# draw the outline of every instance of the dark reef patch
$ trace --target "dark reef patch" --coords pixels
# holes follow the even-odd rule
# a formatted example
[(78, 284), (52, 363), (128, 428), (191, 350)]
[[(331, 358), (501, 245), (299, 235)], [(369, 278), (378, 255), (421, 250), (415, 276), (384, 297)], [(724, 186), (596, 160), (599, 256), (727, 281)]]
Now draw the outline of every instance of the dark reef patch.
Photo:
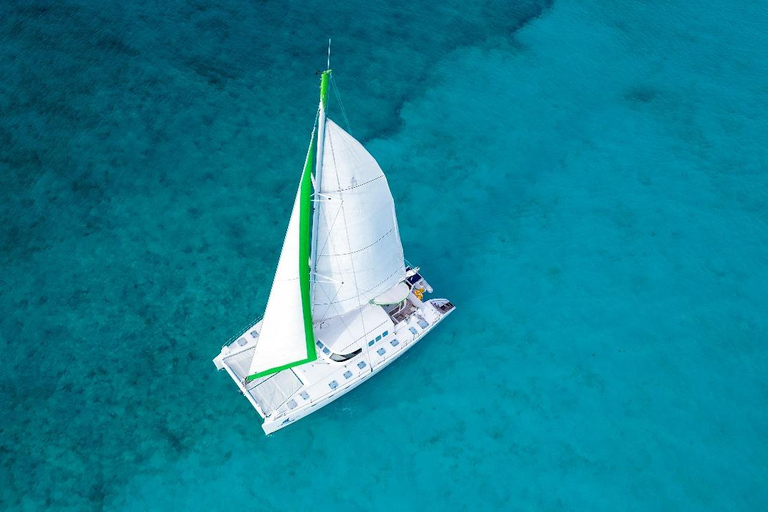
[(629, 90), (625, 95), (625, 99), (633, 103), (645, 104), (654, 101), (660, 94), (658, 90), (652, 87), (646, 86), (638, 86)]

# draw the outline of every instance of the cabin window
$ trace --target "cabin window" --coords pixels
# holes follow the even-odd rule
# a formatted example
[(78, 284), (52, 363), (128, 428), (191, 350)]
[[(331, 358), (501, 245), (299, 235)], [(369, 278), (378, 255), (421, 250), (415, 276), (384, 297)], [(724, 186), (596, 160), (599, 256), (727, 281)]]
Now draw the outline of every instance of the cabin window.
[(381, 335), (385, 337), (389, 335), (388, 331), (384, 331), (383, 335)]
[(365, 361), (361, 361), (357, 363), (358, 368), (362, 369), (366, 367), (366, 363)]
[(396, 339), (394, 339), (390, 341), (391, 345), (394, 347), (398, 345), (399, 345), (399, 341)]
[(370, 340), (368, 343), (369, 346), (373, 346), (375, 344), (375, 340)]
[(381, 348), (377, 350), (377, 353), (381, 356), (383, 356), (386, 352), (387, 351), (383, 348)]
[(338, 386), (338, 385), (337, 381), (334, 380), (329, 383), (329, 387), (333, 390), (337, 388)]
[(330, 350), (326, 347), (322, 349), (323, 353), (327, 355), (330, 354)]
[(382, 336), (380, 335), (375, 338), (375, 339), (377, 342), (381, 340)]
[(341, 362), (346, 361), (353, 358), (358, 355), (362, 352), (362, 348), (360, 348), (355, 351), (351, 353), (342, 355), (340, 354), (335, 354), (335, 353), (331, 355), (330, 359), (337, 362)]
[(316, 343), (317, 346), (322, 349), (324, 346), (321, 341), (318, 340)]
[(353, 372), (347, 371), (342, 375), (347, 379), (351, 378)]
[(418, 332), (417, 331), (414, 327), (409, 327), (409, 331), (414, 335), (417, 335)]

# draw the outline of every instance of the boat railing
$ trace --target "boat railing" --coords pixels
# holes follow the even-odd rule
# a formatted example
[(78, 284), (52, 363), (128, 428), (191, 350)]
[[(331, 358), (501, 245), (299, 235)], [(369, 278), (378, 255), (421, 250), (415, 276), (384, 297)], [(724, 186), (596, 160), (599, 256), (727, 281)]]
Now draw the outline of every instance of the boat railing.
[(257, 323), (263, 319), (263, 315), (259, 315), (244, 327), (235, 335), (229, 338), (221, 347), (225, 347), (230, 345), (239, 338), (243, 335), (252, 327)]

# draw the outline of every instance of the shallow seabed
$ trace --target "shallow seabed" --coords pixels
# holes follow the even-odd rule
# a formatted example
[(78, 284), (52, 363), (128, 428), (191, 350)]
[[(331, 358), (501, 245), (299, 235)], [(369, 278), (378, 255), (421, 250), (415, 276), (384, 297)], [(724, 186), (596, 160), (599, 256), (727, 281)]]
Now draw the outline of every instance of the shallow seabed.
[[(0, 377), (0, 508), (11, 510), (618, 510), (768, 510), (768, 59), (768, 6), (720, 0), (614, 1), (366, 2), (124, 1), (1, 2), (0, 8), (0, 340), (4, 357)], [(334, 36), (333, 66), (354, 136), (364, 141), (387, 173), (397, 204), (407, 258), (420, 266), (438, 293), (456, 302), (458, 311), (397, 364), (343, 399), (272, 437), (262, 435), (257, 414), (210, 361), (222, 343), (263, 309), (315, 113), (317, 84), (328, 34)]]

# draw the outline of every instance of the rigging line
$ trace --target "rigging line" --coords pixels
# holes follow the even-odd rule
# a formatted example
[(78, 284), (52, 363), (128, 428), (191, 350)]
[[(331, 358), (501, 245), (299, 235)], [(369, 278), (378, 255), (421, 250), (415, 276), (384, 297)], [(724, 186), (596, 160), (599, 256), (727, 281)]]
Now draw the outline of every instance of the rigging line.
[[(318, 192), (311, 195), (313, 197), (312, 201), (317, 202), (332, 202), (333, 198), (332, 196), (325, 194), (323, 194)], [(313, 188), (314, 186), (314, 180), (313, 182)]]
[[(352, 271), (353, 281), (356, 290), (358, 302), (358, 307), (362, 326), (365, 334), (368, 334), (365, 324), (365, 316), (362, 310), (363, 307), (360, 298), (360, 293), (357, 281), (356, 272), (354, 264), (354, 258), (350, 256), (350, 264)], [(348, 248), (351, 252), (351, 243), (344, 207), (344, 203), (341, 191), (339, 191), (340, 209), (344, 222), (344, 226), (347, 240)], [(328, 139), (330, 144), (331, 154), (334, 164), (334, 171), (336, 175), (337, 183), (341, 183), (338, 172), (338, 168), (335, 157), (331, 132), (329, 130)], [(373, 371), (373, 365), (371, 364), (370, 349), (366, 340), (367, 336), (363, 337), (366, 350), (366, 355), (368, 359), (371, 372)], [(345, 328), (354, 338), (354, 334), (350, 332), (345, 323)]]
[[(336, 312), (340, 320), (343, 313), (339, 313), (339, 310), (335, 307), (340, 303), (336, 302), (336, 297), (338, 297), (341, 292), (341, 286), (336, 287), (336, 293), (331, 297), (324, 289), (322, 294), (325, 294), (326, 298), (331, 299), (328, 301), (328, 305), (323, 312), (322, 318), (326, 318), (326, 316), (332, 307)], [(341, 322), (344, 327), (349, 332), (345, 323), (343, 321)], [(340, 284), (344, 284), (343, 280)]]
[[(312, 245), (316, 245), (316, 235), (318, 227), (314, 224), (319, 215), (314, 215), (320, 206), (311, 201), (310, 223), (311, 221), (310, 234), (310, 270), (312, 271), (316, 265), (316, 247), (313, 248)], [(318, 193), (320, 184), (316, 181), (317, 167), (316, 161), (310, 173), (310, 177), (315, 193)], [(314, 137), (316, 130), (319, 138), (319, 125), (320, 105), (318, 105), (312, 131), (312, 137)], [(316, 152), (319, 141), (315, 141), (315, 146)], [(315, 289), (311, 281), (311, 289)], [(310, 296), (314, 296), (314, 292), (310, 292)]]
[[(321, 317), (321, 318), (325, 318), (331, 307), (336, 308), (336, 299), (340, 292), (343, 285), (343, 282), (337, 282), (336, 291), (332, 298), (322, 286), (321, 288), (327, 299), (330, 299), (326, 308)], [(336, 214), (330, 226), (325, 240), (321, 248), (316, 252), (316, 259), (322, 253), (330, 240), (332, 231), (341, 213), (341, 210), (337, 210)], [(330, 131), (326, 133), (331, 147), (331, 153), (333, 157), (333, 149)], [(335, 158), (334, 160), (334, 169), (337, 175), (337, 182), (338, 180), (338, 174), (335, 168)], [(346, 330), (346, 324), (342, 323)]]
[[(363, 293), (367, 293), (377, 288), (387, 281), (393, 276), (399, 273), (400, 269), (399, 267), (394, 271), (386, 278), (377, 284), (372, 287), (368, 289), (363, 291)], [(339, 303), (348, 301), (360, 297), (354, 297), (354, 296), (349, 298), (341, 300)]]
[[(345, 314), (337, 314), (336, 317), (340, 323), (344, 326), (345, 330), (349, 333), (352, 338), (353, 342), (357, 340), (354, 333), (352, 332), (344, 318)], [(357, 339), (363, 339), (366, 343), (366, 350), (369, 355), (370, 348), (367, 344), (367, 335), (369, 334), (365, 328), (364, 321), (361, 314), (361, 323), (363, 324), (363, 328), (364, 332), (362, 337)], [(335, 300), (336, 296), (338, 295), (338, 291), (332, 300)], [(378, 325), (382, 325), (387, 322), (383, 322)], [(328, 309), (334, 304), (332, 302)], [(338, 313), (338, 310), (335, 311)]]
[(322, 247), (316, 252), (316, 258), (322, 255), (330, 239), (330, 235), (340, 215), (341, 210), (337, 210), (336, 214), (333, 221), (328, 229), (328, 233), (326, 237)]
[(314, 274), (316, 279), (321, 278), (319, 279), (324, 279), (316, 282), (325, 283), (335, 283), (339, 284), (342, 282), (329, 277), (323, 274), (318, 273), (313, 271), (313, 275)]
[[(338, 209), (330, 226), (326, 237), (321, 248), (316, 251), (316, 258), (319, 258), (323, 253), (331, 238), (331, 233), (338, 220), (342, 210)], [(332, 306), (335, 310), (336, 299), (338, 296), (344, 283), (339, 281), (333, 281), (336, 286), (336, 292), (332, 298), (323, 290), (326, 297), (330, 300), (326, 309), (323, 313), (322, 318), (324, 318)], [(316, 279), (314, 283), (318, 283)], [(330, 134), (329, 139), (330, 141)]]
[[(327, 293), (326, 294), (324, 290), (325, 296), (330, 298), (330, 303), (329, 301), (328, 305), (323, 313), (322, 318), (326, 318), (326, 315), (332, 306), (335, 310), (335, 304), (336, 304), (335, 300), (341, 290), (341, 286), (336, 289), (336, 292), (332, 298), (329, 297)], [(342, 324), (344, 324), (346, 329), (346, 325), (342, 320)], [(341, 320), (341, 315), (337, 315), (338, 316)], [(338, 310), (335, 311), (338, 312)]]
[[(358, 253), (370, 248), (374, 246), (380, 242), (389, 235), (394, 232), (394, 228), (383, 235), (378, 239), (369, 245), (361, 248), (349, 253), (337, 253), (324, 256), (337, 256), (350, 255)], [(320, 251), (317, 255), (321, 255)]]
[(331, 79), (332, 88), (334, 91), (334, 93), (338, 103), (339, 103), (340, 109), (347, 128), (347, 132), (351, 134), (351, 127), (347, 115), (346, 111), (342, 102), (340, 94), (334, 77), (332, 74)]

